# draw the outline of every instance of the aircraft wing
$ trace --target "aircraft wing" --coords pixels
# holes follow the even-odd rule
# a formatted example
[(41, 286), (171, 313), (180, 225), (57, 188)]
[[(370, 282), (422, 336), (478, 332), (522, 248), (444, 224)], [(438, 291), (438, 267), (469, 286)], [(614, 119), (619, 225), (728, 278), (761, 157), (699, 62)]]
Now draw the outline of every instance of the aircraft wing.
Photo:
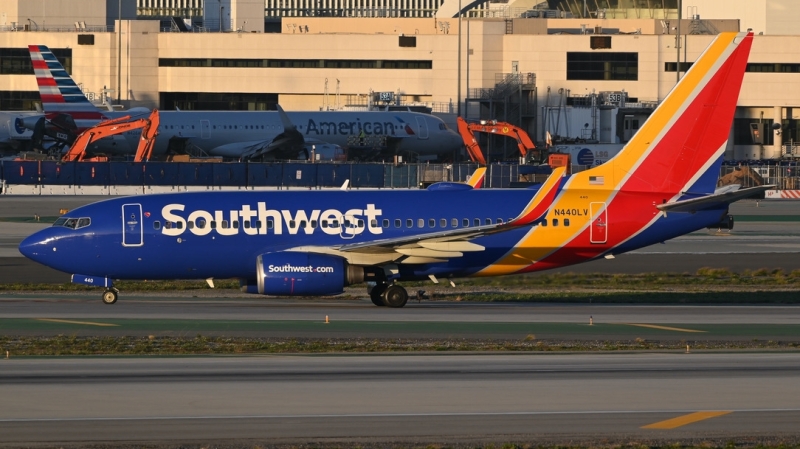
[(451, 230), (411, 236), (340, 245), (335, 247), (320, 247), (306, 246), (289, 249), (293, 251), (304, 251), (317, 253), (337, 255), (346, 258), (351, 264), (360, 265), (372, 265), (392, 262), (403, 264), (412, 264), (446, 262), (448, 259), (462, 257), (464, 253), (485, 251), (484, 247), (470, 241), (477, 237), (520, 228), (510, 223), (497, 224), (455, 229)]
[(719, 206), (729, 204), (745, 198), (751, 197), (759, 193), (776, 188), (775, 184), (735, 190), (731, 189), (719, 189), (716, 193), (701, 197), (679, 201), (665, 203), (657, 205), (658, 209), (664, 212), (683, 212), (692, 213), (708, 209), (718, 208)]
[(305, 146), (306, 142), (302, 135), (288, 117), (283, 109), (277, 104), (277, 110), (283, 126), (283, 131), (273, 138), (256, 141), (239, 142), (218, 146), (209, 151), (210, 155), (237, 158), (244, 160), (253, 160), (262, 159), (266, 156), (277, 159), (296, 159), (301, 152), (305, 152), (305, 159), (309, 158), (308, 151)]

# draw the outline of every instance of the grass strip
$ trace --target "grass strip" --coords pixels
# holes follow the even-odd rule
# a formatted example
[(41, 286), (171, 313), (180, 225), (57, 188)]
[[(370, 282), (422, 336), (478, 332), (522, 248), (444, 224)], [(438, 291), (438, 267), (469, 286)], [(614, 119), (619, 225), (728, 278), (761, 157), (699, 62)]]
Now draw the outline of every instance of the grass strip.
[[(629, 274), (577, 273), (530, 274), (480, 278), (465, 278), (457, 280), (459, 287), (495, 287), (507, 289), (529, 287), (557, 287), (607, 289), (650, 290), (675, 287), (685, 289), (697, 286), (714, 286), (735, 287), (760, 286), (772, 288), (781, 288), (800, 287), (800, 270), (787, 271), (765, 268), (736, 272), (723, 268), (699, 268), (695, 273), (651, 273)], [(152, 281), (119, 281), (115, 283), (116, 287), (127, 292), (138, 291), (176, 291), (209, 289), (203, 280), (186, 280)], [(0, 285), (0, 291), (96, 291), (96, 287), (91, 287), (75, 284), (7, 283)], [(215, 287), (222, 290), (239, 289), (238, 280), (215, 280)], [(428, 281), (402, 282), (405, 287), (431, 287)]]
[(699, 340), (657, 341), (638, 338), (630, 340), (598, 340), (594, 341), (540, 340), (531, 335), (519, 340), (440, 339), (400, 338), (383, 339), (371, 338), (254, 338), (220, 337), (198, 335), (194, 338), (150, 336), (144, 337), (101, 337), (61, 335), (50, 337), (0, 336), (0, 349), (10, 357), (29, 356), (93, 356), (102, 355), (115, 356), (160, 355), (164, 356), (187, 355), (295, 354), (413, 352), (564, 352), (589, 351), (593, 352), (632, 351), (685, 351), (687, 343), (694, 350), (780, 350), (793, 351), (800, 350), (800, 343), (790, 342), (754, 340), (740, 341), (707, 341)]

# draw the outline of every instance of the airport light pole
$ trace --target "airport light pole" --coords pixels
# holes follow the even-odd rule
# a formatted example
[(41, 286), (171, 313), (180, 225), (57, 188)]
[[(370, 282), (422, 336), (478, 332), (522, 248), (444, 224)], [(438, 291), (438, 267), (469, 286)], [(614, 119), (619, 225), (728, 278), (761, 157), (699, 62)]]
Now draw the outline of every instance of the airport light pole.
[(117, 25), (118, 43), (118, 70), (117, 77), (118, 75), (117, 92), (117, 104), (121, 104), (121, 58), (122, 54), (121, 45), (121, 10), (122, 0), (118, 0), (118, 21)]
[(461, 62), (462, 54), (461, 56), (462, 24), (461, 20), (462, 18), (461, 10), (462, 6), (461, 0), (459, 0), (458, 20), (458, 40), (457, 75), (457, 116), (461, 117)]
[(676, 66), (676, 83), (680, 81), (680, 75), (681, 71), (680, 65), (681, 61), (680, 57), (681, 49), (681, 29), (682, 7), (682, 0), (678, 0), (678, 8), (677, 15), (678, 17), (676, 31), (676, 47), (677, 51)]

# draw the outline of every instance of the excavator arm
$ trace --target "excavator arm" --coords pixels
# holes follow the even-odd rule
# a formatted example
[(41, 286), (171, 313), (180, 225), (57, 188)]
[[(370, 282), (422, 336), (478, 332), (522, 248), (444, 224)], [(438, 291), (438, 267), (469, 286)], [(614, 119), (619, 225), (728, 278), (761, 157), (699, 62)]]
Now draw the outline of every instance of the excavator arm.
[(461, 117), (457, 117), (457, 125), (459, 133), (461, 136), (469, 156), (472, 161), (482, 165), (486, 165), (486, 161), (469, 123)]
[(158, 110), (153, 110), (149, 118), (145, 118), (129, 121), (132, 116), (126, 116), (102, 122), (92, 127), (87, 129), (79, 135), (66, 153), (62, 156), (62, 161), (67, 162), (80, 161), (86, 159), (88, 146), (99, 139), (120, 134), (137, 129), (142, 129), (142, 134), (137, 151), (137, 158), (140, 153), (150, 155), (159, 123), (158, 114)]
[(526, 158), (529, 152), (536, 150), (536, 147), (526, 132), (522, 129), (509, 123), (493, 121), (481, 121), (480, 123), (468, 122), (459, 116), (457, 119), (458, 129), (472, 161), (484, 165), (487, 163), (474, 134), (476, 132), (491, 133), (514, 138), (517, 144), (520, 154)]

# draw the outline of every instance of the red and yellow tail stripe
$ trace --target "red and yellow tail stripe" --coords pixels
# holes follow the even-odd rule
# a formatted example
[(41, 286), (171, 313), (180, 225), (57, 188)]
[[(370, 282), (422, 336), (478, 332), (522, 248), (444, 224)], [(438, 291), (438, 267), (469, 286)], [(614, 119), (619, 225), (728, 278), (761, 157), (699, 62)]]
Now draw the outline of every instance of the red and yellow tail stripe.
[[(614, 247), (648, 230), (661, 217), (655, 205), (681, 197), (722, 154), (726, 145), (752, 41), (752, 33), (722, 33), (716, 38), (623, 150), (606, 164), (572, 175), (549, 207), (548, 220), (559, 219), (561, 226), (533, 227), (512, 250), (488, 267), (480, 271), (477, 275), (498, 275), (547, 269), (588, 260), (613, 251)], [(591, 223), (604, 216), (608, 234), (603, 243), (592, 243), (590, 239)], [(570, 226), (563, 226), (563, 218), (570, 219)], [(530, 203), (525, 212), (534, 213)], [(591, 208), (590, 204), (606, 206)]]

